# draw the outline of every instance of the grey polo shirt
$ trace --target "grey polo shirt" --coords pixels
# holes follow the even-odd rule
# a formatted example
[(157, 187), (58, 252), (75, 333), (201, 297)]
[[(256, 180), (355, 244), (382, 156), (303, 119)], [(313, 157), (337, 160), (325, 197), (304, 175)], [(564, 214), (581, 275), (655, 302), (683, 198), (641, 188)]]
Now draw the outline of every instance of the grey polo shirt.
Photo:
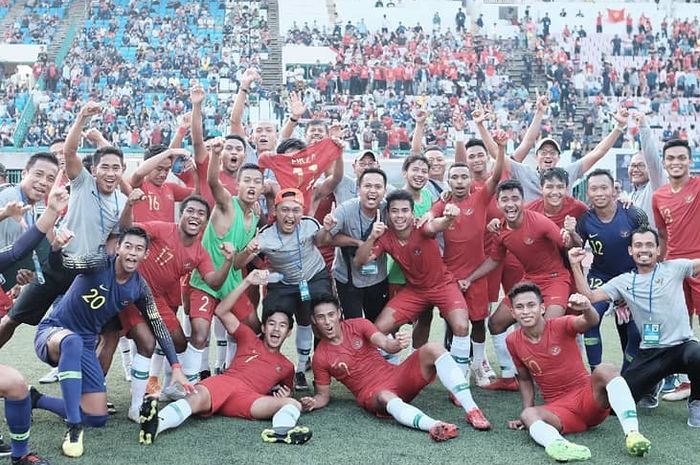
[[(524, 192), (524, 199), (526, 203), (541, 198), (540, 174), (536, 167), (517, 162), (513, 160), (509, 160), (511, 178), (521, 182)], [(583, 175), (582, 160), (577, 161), (560, 167), (569, 174), (569, 184), (571, 185)]]

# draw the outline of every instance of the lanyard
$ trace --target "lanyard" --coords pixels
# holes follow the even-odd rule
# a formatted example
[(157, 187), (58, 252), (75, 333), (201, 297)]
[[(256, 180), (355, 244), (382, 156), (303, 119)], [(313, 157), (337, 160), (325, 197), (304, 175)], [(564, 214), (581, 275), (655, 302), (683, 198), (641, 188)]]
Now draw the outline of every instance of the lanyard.
[(362, 207), (358, 205), (358, 215), (360, 227), (360, 233), (363, 240), (367, 240), (367, 238), (368, 238), (375, 220), (370, 220), (370, 223), (367, 229), (364, 228), (364, 226), (362, 218)]
[[(652, 310), (652, 302), (653, 284), (658, 265), (656, 264), (652, 273), (651, 280), (649, 286), (649, 318), (651, 322)], [(632, 295), (634, 301), (636, 302), (636, 297), (635, 290), (636, 284), (637, 270), (633, 271)]]
[(34, 210), (34, 206), (29, 204), (27, 199), (24, 195), (23, 190), (22, 192), (21, 186), (17, 186), (17, 189), (20, 200), (24, 206), (31, 206), (30, 210), (24, 213), (23, 216), (28, 227), (30, 227), (35, 223)]
[[(100, 217), (101, 232), (103, 237), (103, 240), (106, 239), (105, 227), (104, 212), (107, 208), (103, 206), (101, 195), (98, 191), (92, 191), (93, 196), (97, 199), (99, 209)], [(119, 216), (119, 208), (118, 197), (116, 191), (114, 193), (115, 202), (116, 206), (117, 216)]]
[[(300, 226), (298, 224), (295, 228), (297, 243), (297, 250), (298, 262), (294, 264), (299, 270), (301, 272), (303, 268), (300, 237), (299, 234), (299, 230)], [(277, 234), (278, 239), (280, 243), (280, 247), (283, 248), (284, 246), (281, 236), (279, 232), (279, 226), (276, 226), (275, 230)], [(290, 254), (291, 256), (291, 251)]]

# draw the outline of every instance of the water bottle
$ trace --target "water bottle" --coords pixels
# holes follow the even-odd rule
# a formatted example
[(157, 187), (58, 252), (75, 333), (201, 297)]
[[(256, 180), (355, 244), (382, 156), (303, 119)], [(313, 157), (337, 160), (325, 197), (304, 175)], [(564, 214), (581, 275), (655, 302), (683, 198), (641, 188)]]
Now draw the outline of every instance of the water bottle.
[(37, 255), (35, 251), (34, 251), (32, 255), (33, 265), (34, 263), (35, 272), (37, 280), (37, 282), (41, 285), (45, 284), (45, 280), (40, 262)]
[(283, 280), (285, 276), (281, 273), (277, 272), (270, 272), (268, 276), (268, 283), (277, 283)]

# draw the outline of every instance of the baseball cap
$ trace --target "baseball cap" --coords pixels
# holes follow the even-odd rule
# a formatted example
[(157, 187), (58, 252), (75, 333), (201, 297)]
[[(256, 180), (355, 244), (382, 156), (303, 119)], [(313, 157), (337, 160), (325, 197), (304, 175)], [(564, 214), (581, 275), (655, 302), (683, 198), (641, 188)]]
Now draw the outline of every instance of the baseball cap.
[(356, 161), (358, 161), (366, 157), (367, 156), (371, 156), (374, 160), (375, 162), (378, 161), (376, 154), (371, 150), (364, 150), (356, 157)]
[(558, 142), (552, 138), (546, 137), (548, 138), (544, 138), (539, 141), (536, 147), (536, 152), (540, 150), (544, 144), (552, 144), (560, 154), (561, 150)]
[(291, 200), (296, 202), (303, 207), (304, 205), (304, 199), (303, 195), (299, 189), (293, 188), (287, 188), (281, 190), (276, 194), (275, 199), (275, 206), (286, 200)]

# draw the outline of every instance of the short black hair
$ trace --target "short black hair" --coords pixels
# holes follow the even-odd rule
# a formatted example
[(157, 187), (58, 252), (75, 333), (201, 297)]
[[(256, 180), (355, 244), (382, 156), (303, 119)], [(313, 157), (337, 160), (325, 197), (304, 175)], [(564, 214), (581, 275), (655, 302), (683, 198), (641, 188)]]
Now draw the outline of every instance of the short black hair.
[(116, 155), (120, 160), (123, 165), (124, 156), (123, 153), (119, 148), (112, 146), (107, 146), (97, 149), (92, 156), (93, 160), (93, 166), (99, 165), (100, 162), (103, 157), (109, 155)]
[(289, 138), (282, 141), (278, 146), (276, 150), (277, 154), (282, 154), (286, 153), (290, 151), (298, 151), (303, 150), (307, 147), (306, 143), (302, 140), (294, 138)]
[(264, 326), (267, 321), (273, 314), (278, 313), (282, 313), (287, 317), (290, 331), (293, 328), (294, 324), (294, 318), (292, 314), (289, 310), (285, 310), (282, 306), (278, 305), (273, 305), (267, 306), (263, 305), (263, 308), (261, 321)]
[(386, 207), (388, 211), (391, 206), (391, 203), (397, 201), (409, 201), (411, 209), (412, 211), (414, 207), (414, 199), (412, 194), (407, 191), (403, 189), (397, 189), (388, 194), (386, 198)]
[(465, 169), (469, 170), (469, 168), (467, 164), (460, 162), (456, 162), (449, 166), (447, 173), (448, 171), (448, 177), (450, 171), (455, 168), (467, 168)]
[(242, 136), (235, 134), (232, 134), (225, 136), (225, 140), (235, 140), (240, 141), (243, 145), (244, 149), (247, 149), (248, 145), (246, 140)]
[(328, 124), (322, 120), (320, 119), (314, 119), (309, 121), (306, 125), (305, 130), (305, 134), (311, 126), (322, 126), (327, 133), (328, 131)]
[(444, 152), (442, 148), (438, 145), (432, 144), (433, 145), (429, 145), (424, 148), (423, 153), (424, 154), (430, 151), (438, 151), (444, 154)]
[(430, 163), (426, 157), (421, 155), (412, 155), (414, 156), (410, 156), (405, 159), (402, 165), (402, 171), (405, 172), (409, 169), (411, 165), (417, 162), (421, 162), (425, 163), (428, 167), (430, 167)]
[(324, 293), (313, 299), (311, 303), (312, 315), (315, 313), (315, 309), (319, 306), (325, 304), (331, 304), (340, 310), (341, 306), (339, 301), (333, 294)]
[(519, 295), (530, 292), (534, 293), (537, 297), (539, 303), (543, 303), (543, 297), (540, 288), (535, 284), (531, 282), (521, 282), (517, 284), (508, 292), (508, 296), (512, 304), (513, 299)]
[(652, 233), (655, 239), (656, 246), (660, 245), (659, 235), (657, 231), (648, 225), (642, 225), (632, 231), (629, 237), (629, 246), (632, 246), (633, 236), (637, 234)]
[(150, 146), (145, 150), (143, 158), (144, 161), (149, 159), (164, 152), (164, 151), (168, 150), (168, 147), (162, 144), (155, 144)]
[(488, 150), (485, 145), (484, 141), (481, 139), (476, 138), (472, 138), (467, 141), (465, 145), (465, 149), (469, 149), (470, 147), (474, 147), (476, 146), (481, 147), (487, 152), (489, 151)]
[(382, 177), (384, 182), (384, 186), (386, 187), (387, 183), (387, 178), (386, 173), (382, 170), (378, 168), (368, 168), (364, 170), (364, 171), (359, 177), (357, 182), (359, 187), (360, 184), (361, 186), (362, 181), (365, 176), (365, 175), (372, 174), (378, 174)]
[(91, 154), (87, 154), (83, 157), (82, 162), (83, 167), (90, 173), (92, 172), (93, 160), (93, 155)]
[(597, 176), (603, 176), (607, 177), (610, 181), (612, 186), (614, 187), (615, 181), (615, 180), (610, 171), (606, 169), (598, 168), (589, 173), (586, 177), (586, 181), (588, 182), (592, 177)]
[(66, 139), (58, 137), (60, 138), (55, 138), (50, 142), (49, 147), (56, 144), (61, 143), (65, 143), (65, 140)]
[(496, 197), (500, 196), (503, 191), (511, 190), (515, 190), (514, 189), (518, 190), (521, 196), (524, 196), (524, 191), (522, 185), (519, 181), (511, 179), (512, 180), (507, 180), (502, 182), (498, 184), (496, 192)]
[(249, 170), (253, 170), (258, 171), (261, 175), (264, 174), (262, 170), (257, 164), (251, 163), (244, 163), (238, 170), (237, 176), (237, 180), (240, 180), (241, 174), (244, 171)]
[(687, 150), (689, 158), (691, 155), (691, 149), (689, 144), (687, 140), (677, 139), (671, 139), (664, 144), (662, 151), (662, 159), (665, 159), (665, 154), (668, 149), (675, 147), (683, 147)]
[(540, 173), (540, 187), (544, 186), (545, 182), (550, 181), (556, 179), (563, 182), (568, 188), (569, 184), (569, 176), (568, 172), (564, 169), (560, 167), (555, 167), (546, 169)]
[(147, 233), (143, 228), (136, 226), (132, 226), (121, 231), (119, 236), (118, 243), (120, 245), (122, 244), (126, 236), (131, 235), (144, 238), (145, 239), (146, 245), (146, 249), (147, 251), (150, 245), (150, 238)]
[(209, 218), (211, 211), (211, 207), (203, 197), (196, 194), (192, 194), (182, 200), (179, 209), (181, 215), (183, 213), (188, 203), (193, 202), (198, 202), (204, 205), (206, 210), (206, 217)]
[(55, 165), (60, 166), (58, 158), (54, 155), (48, 152), (38, 152), (30, 156), (30, 157), (25, 165), (25, 171), (31, 169), (39, 160), (43, 160)]

